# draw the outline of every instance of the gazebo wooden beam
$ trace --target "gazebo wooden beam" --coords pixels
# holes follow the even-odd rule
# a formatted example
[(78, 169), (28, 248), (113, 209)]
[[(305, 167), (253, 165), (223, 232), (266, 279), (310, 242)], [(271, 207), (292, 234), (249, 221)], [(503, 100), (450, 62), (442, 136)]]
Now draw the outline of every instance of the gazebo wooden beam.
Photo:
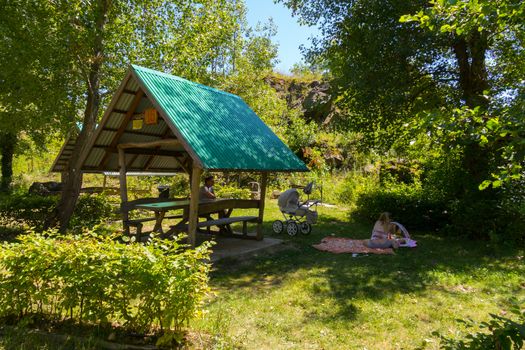
[[(119, 149), (118, 155), (119, 161), (119, 176), (120, 192), (121, 204), (125, 204), (128, 200), (127, 192), (127, 188), (126, 167), (125, 154), (123, 149)], [(122, 217), (125, 231), (125, 233), (129, 235), (129, 229), (126, 224), (127, 220), (129, 219), (129, 215), (128, 211), (122, 211)]]
[[(166, 150), (158, 149), (160, 150), (145, 148), (122, 148), (125, 149), (127, 154), (140, 155), (149, 155), (170, 156), (177, 157), (182, 156), (188, 154), (184, 151), (178, 151)], [(92, 148), (99, 148), (111, 153), (117, 153), (119, 148), (111, 148), (108, 146), (104, 146), (96, 145)]]
[[(120, 138), (124, 132), (128, 124), (131, 120), (144, 95), (144, 91), (140, 88), (135, 95), (127, 112), (121, 124), (115, 134), (110, 145), (111, 149), (112, 148), (116, 147)], [(110, 156), (110, 152), (106, 152), (103, 158), (99, 164), (101, 169), (105, 167)]]
[[(166, 127), (163, 133), (162, 134), (162, 139), (166, 139), (169, 138), (170, 131), (170, 127), (166, 124)], [(145, 169), (147, 170), (151, 165), (154, 159), (154, 156), (150, 156), (147, 160), (144, 166)], [(156, 149), (158, 149), (161, 147), (157, 146)], [(162, 121), (162, 118), (161, 119)]]
[(192, 170), (191, 169), (191, 165), (189, 161), (188, 162), (189, 155), (186, 153), (182, 158), (176, 157), (175, 157), (176, 159), (179, 163), (181, 167), (186, 173), (191, 174)]
[(268, 173), (264, 172), (261, 174), (260, 193), (260, 197), (259, 210), (257, 227), (256, 232), (256, 239), (261, 241), (264, 237), (262, 229), (263, 222), (264, 216), (265, 203), (267, 183), (267, 177)]
[(118, 157), (119, 155), (119, 170), (120, 174), (119, 178), (120, 184), (120, 195), (122, 203), (123, 203), (127, 202), (128, 198), (127, 193), (126, 170), (125, 154), (124, 150), (119, 150)]
[(189, 212), (188, 233), (188, 237), (189, 243), (191, 247), (195, 247), (196, 243), (196, 236), (198, 221), (199, 192), (200, 186), (200, 178), (204, 169), (194, 165), (192, 169), (191, 178), (191, 188), (190, 203)]
[[(128, 134), (139, 135), (143, 136), (156, 137), (161, 137), (162, 135), (151, 133), (146, 132), (137, 130), (127, 130), (126, 128), (125, 133)], [(115, 128), (109, 128), (105, 127), (101, 130), (103, 131), (114, 132), (118, 132), (119, 129)]]
[(161, 156), (174, 157), (180, 156), (186, 154), (186, 152), (184, 151), (180, 151), (162, 150), (142, 148), (128, 148), (130, 149), (125, 149), (126, 153), (129, 154), (157, 156)]
[(117, 147), (120, 149), (139, 148), (149, 148), (167, 146), (177, 146), (181, 145), (180, 141), (175, 139), (161, 139), (163, 140), (158, 140), (147, 142), (136, 142), (130, 143), (120, 144), (119, 143)]

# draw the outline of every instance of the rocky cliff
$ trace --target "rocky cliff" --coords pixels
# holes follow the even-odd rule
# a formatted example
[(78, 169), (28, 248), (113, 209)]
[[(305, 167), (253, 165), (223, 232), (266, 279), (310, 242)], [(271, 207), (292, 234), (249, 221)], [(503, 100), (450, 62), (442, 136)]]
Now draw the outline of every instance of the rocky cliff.
[(325, 126), (329, 125), (338, 112), (334, 104), (332, 90), (329, 82), (320, 80), (302, 80), (294, 77), (270, 76), (265, 79), (268, 84), (277, 91), (280, 96), (287, 101), (289, 108), (299, 108), (307, 121), (315, 121), (317, 124)]

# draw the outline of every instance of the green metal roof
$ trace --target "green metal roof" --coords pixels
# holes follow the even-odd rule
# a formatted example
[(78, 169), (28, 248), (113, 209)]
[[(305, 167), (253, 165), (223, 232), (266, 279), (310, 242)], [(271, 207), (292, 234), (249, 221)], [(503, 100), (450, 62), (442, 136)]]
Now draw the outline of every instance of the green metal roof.
[(177, 129), (184, 140), (193, 150), (205, 169), (214, 170), (291, 171), (309, 171), (305, 165), (272, 131), (250, 108), (241, 98), (235, 95), (196, 83), (174, 76), (139, 66), (133, 65), (132, 70), (140, 82), (149, 99), (156, 102), (161, 111), (171, 124)]

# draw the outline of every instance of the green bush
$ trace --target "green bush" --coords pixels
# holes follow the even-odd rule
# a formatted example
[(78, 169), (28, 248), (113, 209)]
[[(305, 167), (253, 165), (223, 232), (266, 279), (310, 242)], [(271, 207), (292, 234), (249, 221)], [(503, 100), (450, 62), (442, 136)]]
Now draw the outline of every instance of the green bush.
[(91, 228), (102, 221), (111, 217), (113, 212), (113, 208), (108, 200), (107, 196), (103, 194), (93, 194), (89, 195), (83, 195), (79, 197), (75, 210), (70, 222), (70, 228)]
[(495, 189), (479, 190), (478, 184), (472, 182), (464, 166), (461, 155), (454, 152), (450, 152), (443, 156), (426, 162), (422, 176), (422, 187), (431, 198), (440, 198), (445, 205), (448, 215), (446, 226), (443, 231), (450, 235), (486, 239), (497, 245), (506, 242), (515, 242), (525, 240), (525, 235), (522, 228), (525, 217), (525, 196), (524, 183), (516, 181)]
[(379, 188), (379, 183), (376, 175), (364, 175), (358, 172), (349, 172), (345, 178), (338, 191), (338, 200), (344, 203), (348, 204), (355, 205), (358, 200), (363, 194), (373, 192)]
[(449, 202), (450, 220), (446, 230), (449, 234), (467, 236), (471, 238), (478, 238), (489, 239), (495, 244), (500, 244), (506, 242), (516, 243), (525, 240), (525, 234), (523, 231), (523, 222), (525, 219), (525, 212), (523, 209), (523, 204), (518, 201), (513, 203), (508, 199), (501, 198), (491, 199), (477, 199), (471, 200), (467, 199), (455, 200)]
[(236, 186), (228, 185), (215, 185), (215, 192), (217, 197), (220, 198), (225, 198), (246, 199), (250, 199), (250, 195), (251, 193), (250, 189), (244, 188), (240, 188)]
[[(39, 232), (44, 230), (47, 221), (52, 216), (58, 202), (58, 196), (42, 196), (34, 194), (24, 193), (14, 193), (10, 195), (5, 195), (0, 197), (0, 224), (3, 226), (16, 226), (29, 227)], [(84, 195), (80, 196), (72, 218), (70, 224), (71, 228), (85, 227), (90, 228), (108, 218), (112, 215), (113, 209), (106, 196), (101, 195)]]
[(371, 191), (360, 194), (356, 202), (356, 206), (355, 213), (362, 218), (372, 222), (378, 219), (380, 213), (386, 211), (391, 213), (393, 220), (400, 222), (410, 229), (424, 230), (426, 231), (442, 229), (449, 221), (449, 214), (446, 203), (438, 199), (434, 199), (428, 196), (424, 190), (414, 185), (399, 185), (395, 186), (391, 184), (388, 188), (378, 188)]
[(420, 174), (419, 164), (405, 160), (391, 160), (381, 163), (379, 175), (381, 184), (387, 184), (391, 182), (397, 182), (407, 184), (414, 184), (418, 182)]
[(523, 349), (525, 338), (525, 311), (521, 310), (519, 305), (514, 305), (510, 310), (515, 319), (490, 314), (490, 320), (477, 325), (471, 320), (457, 320), (469, 328), (481, 328), (481, 331), (471, 333), (466, 335), (461, 339), (455, 339), (444, 336), (438, 332), (433, 332), (433, 335), (439, 337), (441, 341), (441, 348), (445, 350), (491, 350), (495, 349), (508, 350), (518, 350)]
[(190, 185), (189, 180), (187, 176), (182, 174), (180, 175), (176, 175), (172, 177), (171, 176), (170, 189), (170, 196), (175, 197), (188, 197), (190, 194)]
[(153, 239), (149, 245), (121, 243), (109, 237), (103, 237), (90, 233), (79, 236), (61, 236), (49, 231), (46, 235), (32, 233), (20, 236), (18, 242), (4, 243), (0, 246), (0, 317), (19, 319), (36, 313), (54, 319), (71, 318), (76, 321), (84, 320), (97, 324), (121, 323), (125, 329), (140, 331), (152, 330), (157, 327), (179, 331), (191, 319), (199, 313), (204, 298), (208, 291), (208, 271), (209, 245), (202, 245), (195, 249), (189, 249), (175, 240), (165, 240)]
[(439, 230), (442, 234), (480, 239), (489, 239), (495, 244), (507, 242), (517, 242), (525, 240), (525, 235), (522, 229), (522, 224), (525, 219), (525, 206), (515, 199), (515, 203), (510, 199), (481, 199), (471, 200), (467, 198), (457, 199), (444, 199), (434, 195), (427, 189), (416, 185), (396, 184), (391, 183), (386, 187), (371, 187), (363, 190), (358, 183), (352, 191), (348, 190), (349, 198), (356, 198), (354, 213), (363, 219), (370, 221), (376, 220), (380, 213), (386, 211), (391, 213), (393, 219), (402, 223), (409, 229), (413, 229), (429, 231)]
[(382, 212), (390, 212), (394, 220), (401, 222), (411, 229), (433, 230), (443, 227), (447, 222), (447, 210), (443, 202), (432, 198), (423, 190), (418, 182), (407, 183), (397, 182), (392, 178), (388, 182), (383, 175), (382, 180), (377, 172), (364, 173), (356, 171), (347, 174), (338, 193), (338, 197), (341, 202), (351, 205), (354, 214), (367, 221), (374, 222)]
[(42, 196), (33, 194), (21, 193), (16, 192), (9, 195), (4, 195), (0, 197), (0, 224), (3, 226), (22, 226), (31, 227), (38, 231), (43, 230), (47, 219), (51, 216), (56, 206), (58, 199), (56, 196)]

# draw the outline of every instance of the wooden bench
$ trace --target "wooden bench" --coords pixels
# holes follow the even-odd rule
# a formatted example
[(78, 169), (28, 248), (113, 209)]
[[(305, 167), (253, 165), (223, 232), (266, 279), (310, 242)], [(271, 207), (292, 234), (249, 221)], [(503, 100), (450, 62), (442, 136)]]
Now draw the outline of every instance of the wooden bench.
[[(208, 228), (208, 233), (211, 233), (209, 229), (212, 226), (219, 226), (223, 230), (231, 234), (231, 230), (229, 226), (234, 223), (243, 222), (243, 227), (242, 231), (243, 235), (247, 235), (247, 222), (258, 222), (258, 217), (254, 216), (239, 216), (237, 217), (232, 217), (216, 219), (207, 219), (209, 220), (199, 222), (197, 225), (198, 228), (202, 228), (204, 227)], [(183, 225), (171, 226), (172, 230), (176, 230), (178, 231), (187, 229), (187, 224)]]
[[(131, 227), (135, 228), (136, 232), (136, 236), (137, 241), (139, 241), (141, 237), (140, 237), (142, 233), (143, 223), (152, 221), (156, 221), (156, 217), (147, 217), (149, 218), (130, 219), (125, 221), (124, 224), (127, 227), (131, 228)], [(178, 215), (165, 216), (164, 219), (174, 219), (183, 218), (182, 214)]]

